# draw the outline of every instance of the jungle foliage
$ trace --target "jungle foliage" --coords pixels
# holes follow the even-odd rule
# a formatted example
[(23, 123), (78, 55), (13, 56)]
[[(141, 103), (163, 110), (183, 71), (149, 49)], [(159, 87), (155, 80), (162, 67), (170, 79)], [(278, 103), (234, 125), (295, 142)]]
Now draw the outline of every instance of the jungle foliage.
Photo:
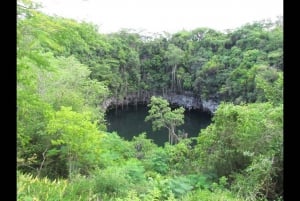
[[(38, 11), (35, 4), (28, 0), (17, 0), (17, 200), (175, 200), (282, 200), (283, 192), (283, 33), (282, 17), (275, 22), (263, 21), (250, 23), (225, 33), (206, 28), (200, 28), (190, 31), (183, 31), (173, 34), (142, 35), (131, 30), (124, 30), (109, 34), (100, 34), (96, 25), (55, 16), (48, 16)], [(220, 104), (209, 126), (198, 133), (196, 146), (189, 137), (159, 148), (144, 132), (130, 141), (123, 140), (117, 133), (108, 133), (106, 129), (105, 112), (101, 106), (104, 100), (114, 97), (121, 101), (130, 94), (141, 96), (154, 92), (164, 94), (190, 91), (203, 100), (217, 100)], [(165, 100), (155, 99), (166, 106), (165, 111), (160, 109), (158, 104), (149, 113), (154, 127), (170, 126), (170, 137), (175, 136), (171, 127), (181, 124), (182, 109), (174, 110), (166, 109), (168, 104)], [(162, 112), (165, 124), (157, 120), (158, 111)]]

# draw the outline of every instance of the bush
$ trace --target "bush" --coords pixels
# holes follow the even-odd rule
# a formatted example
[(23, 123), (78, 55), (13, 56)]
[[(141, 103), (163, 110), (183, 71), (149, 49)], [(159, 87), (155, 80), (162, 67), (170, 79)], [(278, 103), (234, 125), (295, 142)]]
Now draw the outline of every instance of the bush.
[(246, 168), (243, 172), (235, 175), (235, 180), (231, 188), (236, 192), (237, 192), (239, 196), (244, 198), (248, 201), (261, 200), (268, 200), (266, 199), (273, 200), (277, 199), (281, 196), (275, 192), (276, 188), (276, 181), (274, 178), (276, 175), (275, 169), (273, 166), (274, 161), (274, 157), (270, 157), (259, 155), (261, 156), (256, 157), (250, 166)]
[(236, 196), (229, 191), (225, 190), (224, 191), (222, 190), (212, 192), (208, 190), (198, 190), (195, 192), (191, 192), (187, 193), (184, 197), (181, 198), (182, 201), (200, 201), (198, 200), (205, 201), (244, 201), (244, 199), (237, 198)]
[(168, 161), (168, 156), (164, 149), (160, 148), (158, 148), (148, 155), (146, 155), (144, 160), (142, 161), (145, 166), (146, 170), (150, 171), (154, 171), (163, 175), (165, 175), (167, 174), (169, 170)]
[(64, 195), (64, 200), (97, 200), (97, 195), (93, 192), (95, 192), (95, 182), (91, 178), (87, 178), (83, 176), (77, 175), (75, 175), (72, 179), (72, 180), (66, 188)]
[(146, 187), (145, 183), (144, 168), (138, 160), (134, 159), (130, 159), (124, 164), (120, 164), (117, 166), (111, 166), (105, 169), (100, 169), (96, 170), (92, 173), (95, 183), (95, 192), (99, 193), (102, 195), (106, 194), (109, 196), (126, 196), (128, 191), (133, 188), (138, 191), (138, 193), (145, 191), (144, 187)]
[(112, 167), (105, 169), (100, 169), (96, 171), (95, 171), (93, 176), (95, 181), (95, 192), (103, 196), (104, 194), (108, 194), (109, 196), (113, 196), (118, 195), (118, 196), (122, 195), (126, 195), (126, 191), (128, 190), (128, 182), (126, 178), (125, 177), (124, 171), (120, 168), (112, 166)]

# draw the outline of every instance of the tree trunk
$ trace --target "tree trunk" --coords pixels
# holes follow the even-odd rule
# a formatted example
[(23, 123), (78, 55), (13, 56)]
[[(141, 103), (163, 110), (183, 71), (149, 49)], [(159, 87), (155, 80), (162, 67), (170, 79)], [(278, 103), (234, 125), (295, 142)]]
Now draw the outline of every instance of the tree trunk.
[(170, 74), (172, 74), (172, 78), (171, 87), (172, 91), (175, 92), (176, 78), (176, 76), (177, 64), (175, 64), (172, 69), (172, 73)]
[(180, 78), (176, 78), (177, 82), (178, 91), (181, 92), (182, 92), (182, 80)]
[(175, 127), (176, 126), (172, 125), (170, 130), (169, 133), (171, 134), (169, 134), (171, 137), (171, 144), (170, 142), (171, 146), (173, 144), (177, 144), (179, 142), (179, 138), (177, 134), (175, 132)]
[(46, 159), (46, 155), (45, 155), (48, 150), (48, 149), (47, 147), (43, 153), (42, 152), (43, 159), (41, 164), (37, 172), (37, 177), (39, 177), (44, 164), (44, 163)]

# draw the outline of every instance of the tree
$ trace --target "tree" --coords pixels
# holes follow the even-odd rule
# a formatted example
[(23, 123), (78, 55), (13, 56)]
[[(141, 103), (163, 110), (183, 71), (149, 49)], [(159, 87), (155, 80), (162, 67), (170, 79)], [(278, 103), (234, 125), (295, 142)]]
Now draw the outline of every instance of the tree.
[(235, 105), (231, 103), (221, 103), (214, 115), (212, 124), (211, 124), (199, 134), (198, 143), (195, 148), (199, 158), (199, 163), (200, 167), (204, 167), (204, 171), (212, 172), (220, 176), (229, 176), (233, 181), (232, 189), (245, 198), (244, 200), (261, 200), (259, 196), (264, 196), (270, 200), (280, 196), (282, 194), (283, 160), (283, 103), (276, 106), (269, 102), (263, 103), (255, 103), (240, 105)]
[(70, 177), (80, 169), (84, 171), (91, 166), (96, 165), (99, 159), (98, 157), (100, 153), (100, 141), (103, 135), (99, 131), (96, 122), (91, 122), (91, 114), (86, 112), (84, 113), (79, 113), (72, 111), (71, 107), (64, 107), (62, 106), (60, 111), (57, 111), (47, 126), (47, 132), (53, 136), (51, 142), (54, 147), (53, 149), (49, 150), (49, 154), (52, 155), (59, 153), (61, 157), (65, 158), (67, 162), (68, 166), (68, 172)]
[(271, 102), (275, 105), (282, 104), (283, 100), (283, 72), (278, 70), (275, 68), (264, 66), (262, 66), (258, 68), (258, 72), (255, 78), (256, 89), (262, 91), (262, 95), (267, 101)]
[(169, 143), (172, 144), (178, 142), (178, 135), (175, 133), (176, 127), (182, 125), (184, 122), (184, 108), (182, 107), (177, 108), (173, 110), (169, 107), (169, 102), (163, 98), (159, 97), (152, 96), (151, 98), (151, 102), (148, 106), (152, 108), (149, 111), (149, 115), (145, 118), (145, 122), (151, 120), (152, 122), (152, 127), (154, 131), (163, 127), (167, 128), (169, 133)]
[(176, 73), (178, 65), (181, 63), (184, 56), (184, 52), (179, 48), (176, 46), (172, 44), (170, 44), (166, 53), (167, 62), (171, 67), (172, 65), (171, 78), (172, 76), (171, 85), (171, 89), (174, 93), (175, 92), (176, 86)]

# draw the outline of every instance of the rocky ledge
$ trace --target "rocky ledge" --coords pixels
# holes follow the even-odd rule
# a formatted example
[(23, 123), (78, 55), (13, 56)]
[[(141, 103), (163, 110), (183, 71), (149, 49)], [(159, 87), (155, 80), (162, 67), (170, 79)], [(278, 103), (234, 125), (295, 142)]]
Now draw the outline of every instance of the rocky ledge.
[(209, 101), (202, 100), (202, 109), (208, 111), (213, 114), (217, 109), (218, 105), (218, 102), (211, 100), (207, 100)]
[(161, 96), (166, 99), (170, 102), (170, 104), (182, 106), (187, 109), (189, 110), (194, 109), (200, 109), (211, 113), (212, 114), (215, 112), (218, 106), (218, 102), (211, 100), (202, 100), (199, 98), (195, 96), (190, 92), (186, 92), (182, 94), (177, 94), (173, 93), (167, 94), (161, 95), (163, 94), (151, 93), (153, 94), (147, 93), (139, 96), (136, 94), (132, 94), (128, 95), (121, 100), (117, 100), (115, 97), (111, 97), (105, 100), (102, 104), (102, 108), (105, 110), (110, 107), (117, 106), (132, 104), (148, 104), (150, 101), (151, 96), (155, 95), (156, 96)]

